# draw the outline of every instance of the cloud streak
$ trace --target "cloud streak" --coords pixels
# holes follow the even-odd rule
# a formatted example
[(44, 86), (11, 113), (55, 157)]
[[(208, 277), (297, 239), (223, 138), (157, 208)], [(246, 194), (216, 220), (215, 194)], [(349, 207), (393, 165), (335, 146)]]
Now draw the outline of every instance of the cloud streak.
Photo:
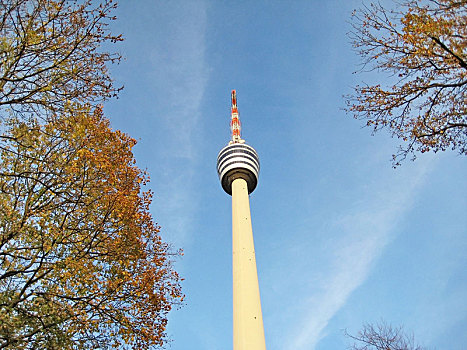
[(161, 3), (157, 9), (159, 13), (158, 18), (162, 20), (163, 29), (158, 35), (150, 55), (151, 66), (155, 69), (150, 73), (152, 76), (156, 95), (161, 112), (157, 117), (163, 119), (172, 130), (177, 142), (180, 146), (178, 156), (191, 156), (191, 133), (195, 130), (200, 114), (200, 105), (206, 85), (208, 76), (208, 71), (205, 61), (205, 39), (207, 20), (206, 5), (200, 1), (192, 2), (173, 1)]
[(344, 214), (331, 225), (329, 235), (333, 237), (333, 232), (339, 232), (340, 240), (330, 244), (332, 252), (326, 273), (320, 280), (313, 282), (314, 293), (304, 300), (300, 309), (308, 310), (294, 327), (299, 330), (291, 337), (292, 341), (288, 345), (289, 350), (315, 349), (320, 340), (326, 336), (326, 328), (331, 319), (346, 303), (351, 293), (365, 281), (371, 272), (372, 266), (393, 237), (392, 233), (395, 225), (401, 217), (411, 209), (414, 197), (419, 189), (428, 170), (428, 165), (415, 169), (413, 173), (398, 177), (398, 183), (393, 183), (384, 190), (380, 189), (383, 183), (373, 184), (372, 188), (367, 188), (365, 192), (375, 199), (366, 198), (365, 204), (361, 204), (350, 213)]
[(153, 43), (153, 47), (149, 58), (154, 69), (150, 74), (154, 84), (154, 93), (157, 100), (157, 108), (155, 117), (163, 130), (163, 147), (158, 146), (157, 169), (151, 172), (158, 175), (157, 183), (160, 187), (156, 189), (157, 197), (154, 203), (154, 209), (163, 227), (164, 237), (177, 246), (186, 246), (191, 239), (187, 234), (196, 205), (195, 196), (190, 186), (197, 160), (197, 152), (196, 135), (199, 123), (201, 103), (208, 78), (208, 70), (205, 63), (206, 5), (202, 2), (171, 1), (160, 3), (157, 9), (161, 29)]

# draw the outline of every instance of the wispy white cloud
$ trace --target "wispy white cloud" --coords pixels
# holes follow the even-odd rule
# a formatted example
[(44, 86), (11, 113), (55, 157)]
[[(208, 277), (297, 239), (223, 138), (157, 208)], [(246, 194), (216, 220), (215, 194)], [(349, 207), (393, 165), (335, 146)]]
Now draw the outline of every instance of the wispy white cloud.
[(164, 140), (158, 147), (158, 158), (154, 171), (158, 177), (154, 209), (163, 228), (164, 237), (176, 246), (186, 246), (191, 238), (187, 234), (196, 204), (195, 195), (190, 186), (194, 175), (197, 158), (196, 134), (199, 129), (200, 111), (201, 104), (208, 77), (208, 71), (205, 60), (206, 5), (201, 1), (192, 2), (178, 1), (169, 2), (159, 2), (157, 9), (161, 29), (153, 43), (153, 47), (149, 57), (153, 71), (148, 73), (154, 81), (153, 92), (157, 101), (157, 109), (154, 113), (159, 126), (162, 126)]
[(412, 173), (399, 176), (389, 184), (382, 188), (383, 182), (379, 181), (365, 189), (366, 197), (362, 196), (360, 203), (348, 213), (343, 214), (331, 225), (326, 233), (332, 237), (332, 247), (329, 262), (321, 279), (313, 281), (313, 290), (308, 298), (303, 300), (300, 306), (300, 310), (306, 310), (294, 325), (297, 330), (288, 344), (288, 350), (313, 349), (326, 334), (326, 328), (330, 320), (345, 304), (351, 293), (365, 281), (370, 273), (373, 265), (391, 239), (394, 226), (412, 207), (413, 199), (418, 191), (429, 168), (427, 164), (414, 169)]
[(159, 35), (150, 54), (151, 65), (154, 69), (150, 73), (154, 81), (155, 94), (158, 99), (158, 113), (157, 118), (165, 121), (177, 147), (174, 156), (191, 158), (196, 156), (192, 149), (192, 135), (196, 130), (200, 115), (200, 106), (208, 76), (208, 71), (205, 61), (205, 36), (207, 20), (206, 5), (201, 1), (186, 2), (181, 0), (161, 3), (157, 10), (164, 12), (159, 17), (164, 19), (164, 30)]

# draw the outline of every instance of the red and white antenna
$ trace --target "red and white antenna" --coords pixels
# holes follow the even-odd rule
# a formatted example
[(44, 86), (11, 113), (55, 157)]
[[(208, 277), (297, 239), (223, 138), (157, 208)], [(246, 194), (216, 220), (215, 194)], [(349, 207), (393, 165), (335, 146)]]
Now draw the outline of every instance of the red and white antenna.
[(241, 139), (241, 125), (238, 112), (237, 105), (236, 90), (232, 90), (231, 97), (231, 122), (232, 142), (235, 143), (240, 143), (244, 140)]

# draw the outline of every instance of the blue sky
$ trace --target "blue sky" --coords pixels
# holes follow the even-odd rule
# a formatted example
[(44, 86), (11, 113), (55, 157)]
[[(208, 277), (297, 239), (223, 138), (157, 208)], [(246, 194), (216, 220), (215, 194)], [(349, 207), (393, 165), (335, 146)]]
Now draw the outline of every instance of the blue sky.
[(344, 329), (355, 334), (364, 323), (384, 320), (395, 325), (402, 325), (429, 349), (462, 350), (467, 342), (467, 214), (466, 159), (454, 153), (428, 154), (395, 170), (391, 166), (391, 156), (399, 143), (384, 132), (375, 136), (358, 121), (345, 114), (343, 95), (362, 80), (375, 78), (351, 73), (357, 69), (358, 60), (347, 39), (351, 12), (361, 1), (190, 1), (122, 0), (117, 11), (118, 20), (112, 24), (114, 32), (123, 34), (126, 41), (116, 46), (126, 59), (119, 65), (111, 68), (115, 81), (126, 86), (119, 98), (106, 104), (105, 111), (114, 126), (140, 141), (134, 150), (139, 166), (148, 170), (155, 195), (151, 211), (162, 228), (162, 237), (186, 254), (175, 264), (183, 279), (186, 305), (170, 314), (168, 332), (172, 340), (169, 349), (232, 349), (231, 198), (222, 191), (216, 172), (216, 156), (229, 139), (230, 90), (236, 89), (244, 139), (259, 152), (261, 164), (260, 184), (250, 198), (267, 346), (269, 350), (345, 349), (349, 341), (343, 334)]

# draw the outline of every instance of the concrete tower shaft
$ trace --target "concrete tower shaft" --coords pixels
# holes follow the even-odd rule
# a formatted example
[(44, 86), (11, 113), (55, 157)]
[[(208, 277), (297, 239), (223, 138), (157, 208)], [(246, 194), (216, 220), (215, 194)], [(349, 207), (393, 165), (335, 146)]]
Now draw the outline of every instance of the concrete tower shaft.
[(233, 264), (233, 350), (266, 350), (260, 297), (260, 293), (257, 273), (255, 252), (247, 184), (241, 177), (233, 181), (232, 186), (232, 250), (233, 254), (232, 258)]

